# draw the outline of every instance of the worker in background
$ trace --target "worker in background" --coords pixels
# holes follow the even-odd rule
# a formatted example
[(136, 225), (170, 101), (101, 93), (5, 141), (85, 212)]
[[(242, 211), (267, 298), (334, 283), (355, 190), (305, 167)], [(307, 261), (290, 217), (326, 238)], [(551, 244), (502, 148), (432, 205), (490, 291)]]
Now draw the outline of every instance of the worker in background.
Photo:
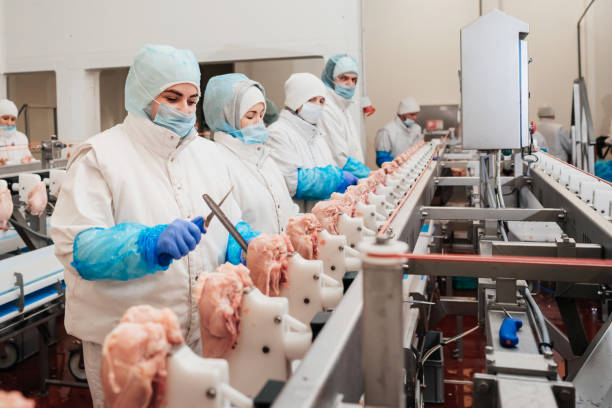
[(569, 131), (563, 128), (561, 124), (555, 121), (555, 113), (552, 107), (548, 105), (544, 105), (538, 108), (538, 113), (539, 121), (537, 124), (537, 130), (543, 135), (550, 154), (562, 160), (567, 162), (569, 155), (571, 155), (571, 140)]
[(203, 108), (206, 121), (213, 134), (214, 141), (220, 146), (223, 160), (231, 170), (230, 177), (234, 186), (232, 194), (240, 207), (243, 219), (256, 230), (264, 233), (275, 234), (283, 232), (289, 219), (297, 213), (297, 206), (293, 203), (280, 170), (270, 155), (270, 149), (265, 143), (270, 136), (263, 122), (264, 113), (266, 109), (264, 89), (258, 82), (251, 80), (242, 74), (235, 73), (212, 77), (207, 84), (204, 96)]
[(350, 172), (344, 171), (337, 166), (321, 131), (317, 125), (325, 106), (327, 91), (320, 79), (309, 73), (295, 73), (285, 83), (285, 107), (281, 112), (278, 120), (269, 127), (270, 139), (268, 143), (272, 150), (271, 154), (280, 168), (289, 191), (302, 212), (309, 212), (317, 201), (329, 198), (333, 192), (344, 192), (347, 186), (357, 184), (357, 178)]
[[(102, 342), (130, 306), (145, 304), (158, 308), (168, 307), (177, 315), (187, 345), (199, 353), (200, 339), (198, 307), (190, 291), (198, 276), (206, 271), (214, 271), (228, 256), (228, 233), (215, 218), (206, 229), (202, 217), (210, 212), (201, 196), (207, 192), (217, 203), (232, 186), (219, 148), (211, 141), (198, 137), (194, 127), (196, 104), (200, 96), (200, 73), (198, 63), (191, 51), (158, 45), (145, 45), (138, 52), (128, 74), (125, 87), (125, 107), (128, 113), (124, 122), (88, 139), (76, 148), (67, 166), (67, 174), (51, 220), (51, 235), (55, 245), (55, 254), (63, 264), (66, 289), (65, 326), (68, 333), (82, 340), (87, 379), (95, 408), (103, 407), (104, 399), (100, 378)], [(221, 207), (233, 222), (240, 220), (240, 210), (231, 196)]]
[(358, 68), (357, 61), (349, 55), (341, 54), (330, 58), (327, 62), (322, 73), (322, 81), (328, 87), (325, 96), (326, 101), (322, 116), (318, 125), (323, 133), (337, 165), (344, 170), (350, 172), (358, 178), (368, 177), (370, 170), (364, 163), (364, 156), (360, 141), (360, 134), (355, 126), (355, 122), (348, 110), (352, 104), (358, 77)]
[(414, 97), (408, 96), (400, 102), (397, 111), (395, 118), (378, 131), (375, 139), (376, 157), (376, 163), (380, 168), (384, 162), (392, 161), (398, 155), (410, 148), (413, 144), (423, 140), (421, 128), (416, 122), (420, 110), (420, 106)]
[(33, 158), (28, 145), (29, 141), (26, 135), (16, 130), (16, 123), (18, 114), (18, 110), (15, 104), (11, 101), (3, 98), (0, 102), (0, 166), (18, 164), (25, 164), (31, 162)]
[(266, 104), (266, 108), (263, 120), (265, 125), (265, 126), (269, 126), (277, 120), (278, 120), (280, 112), (279, 108), (276, 105), (271, 99), (267, 98), (265, 100)]

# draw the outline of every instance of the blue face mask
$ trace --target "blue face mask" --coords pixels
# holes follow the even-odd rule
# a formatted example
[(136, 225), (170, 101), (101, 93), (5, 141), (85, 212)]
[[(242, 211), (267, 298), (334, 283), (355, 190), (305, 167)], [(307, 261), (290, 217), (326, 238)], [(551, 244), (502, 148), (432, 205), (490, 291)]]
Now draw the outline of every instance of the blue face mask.
[(403, 121), (406, 127), (410, 128), (411, 127), (415, 124), (415, 121), (412, 119), (408, 118)]
[(10, 125), (0, 124), (0, 131), (6, 131), (11, 132), (16, 130), (16, 126), (14, 125), (8, 126)]
[(194, 127), (196, 121), (196, 117), (195, 113), (191, 114), (187, 114), (177, 110), (168, 105), (155, 101), (160, 106), (153, 122), (158, 125), (168, 129), (180, 136), (181, 138), (187, 136)]
[(354, 86), (350, 87), (344, 85), (336, 82), (334, 84), (334, 89), (336, 93), (346, 99), (351, 99), (353, 96), (355, 92), (355, 88)]
[(261, 121), (259, 123), (252, 125), (247, 126), (241, 129), (237, 133), (241, 134), (242, 137), (236, 135), (236, 137), (241, 138), (243, 142), (247, 144), (264, 143), (269, 139), (269, 134), (267, 129)]

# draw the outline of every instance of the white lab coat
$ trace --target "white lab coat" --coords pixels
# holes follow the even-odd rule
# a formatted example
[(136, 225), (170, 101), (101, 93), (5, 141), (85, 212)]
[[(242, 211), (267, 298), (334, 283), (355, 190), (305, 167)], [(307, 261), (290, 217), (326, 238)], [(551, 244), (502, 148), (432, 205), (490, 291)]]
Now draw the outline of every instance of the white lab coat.
[[(288, 110), (284, 109), (280, 114), (279, 119), (268, 128), (270, 139), (266, 144), (271, 147), (271, 156), (275, 160), (283, 175), (289, 192), (292, 197), (296, 194), (298, 182), (298, 168), (304, 168), (323, 167), (336, 164), (322, 133), (319, 129)], [(293, 200), (299, 207), (301, 212), (308, 212), (318, 201)]]
[(360, 140), (361, 136), (356, 126), (355, 121), (349, 111), (350, 107), (355, 101), (346, 99), (336, 93), (330, 88), (326, 87), (325, 103), (322, 116), (319, 120), (318, 125), (331, 151), (337, 166), (343, 168), (349, 157), (365, 162)]
[(548, 148), (547, 152), (563, 161), (568, 161), (568, 154), (571, 153), (571, 141), (569, 132), (561, 126), (562, 125), (549, 118), (541, 118), (537, 125), (537, 129), (545, 138)]
[(29, 141), (26, 135), (16, 130), (10, 132), (4, 131), (0, 131), (0, 159), (8, 159), (7, 165), (21, 164), (21, 160), (25, 157), (32, 155), (29, 149)]
[[(187, 343), (192, 347), (200, 339), (198, 307), (192, 296), (192, 289), (198, 276), (205, 271), (212, 271), (225, 260), (228, 232), (214, 218), (196, 249), (180, 260), (174, 260), (168, 269), (128, 281), (85, 281), (71, 265), (73, 258), (73, 241), (78, 232), (94, 227), (108, 228), (120, 223), (135, 222), (150, 226), (169, 223), (178, 218), (189, 220), (198, 216), (207, 216), (210, 212), (201, 195), (207, 193), (218, 203), (231, 186), (226, 166), (218, 147), (214, 143), (198, 137), (194, 130), (182, 140), (173, 132), (146, 119), (129, 113), (124, 122), (87, 140), (76, 148), (67, 166), (67, 174), (51, 222), (51, 235), (55, 243), (55, 254), (65, 267), (66, 296), (65, 325), (67, 332), (83, 340), (100, 344), (130, 306), (144, 304), (159, 308), (168, 307), (175, 312)], [(232, 197), (228, 197), (222, 208), (233, 223), (240, 221), (240, 211)]]
[(382, 128), (378, 130), (375, 140), (375, 145), (376, 151), (384, 151), (389, 152), (394, 158), (409, 149), (413, 144), (418, 142), (423, 139), (420, 125), (415, 123), (409, 128), (404, 124), (400, 118), (397, 115), (393, 120), (388, 123)]
[(271, 234), (278, 234), (284, 231), (289, 218), (297, 214), (298, 208), (292, 201), (280, 170), (270, 155), (270, 148), (262, 144), (247, 144), (223, 132), (214, 132), (215, 142), (219, 144), (222, 155), (222, 159), (227, 165), (234, 188), (232, 194), (242, 212), (242, 219), (249, 224), (253, 230)]

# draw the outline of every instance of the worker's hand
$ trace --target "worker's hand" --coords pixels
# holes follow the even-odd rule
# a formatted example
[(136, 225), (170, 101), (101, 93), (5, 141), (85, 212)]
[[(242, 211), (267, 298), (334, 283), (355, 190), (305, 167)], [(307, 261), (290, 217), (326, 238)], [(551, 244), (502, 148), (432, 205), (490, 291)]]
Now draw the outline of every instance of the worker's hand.
[(7, 164), (8, 160), (8, 158), (3, 158), (5, 157), (1, 158), (0, 159), (0, 166), (5, 166)]
[(201, 235), (205, 233), (204, 222), (202, 217), (198, 217), (191, 221), (187, 221), (180, 219), (176, 219), (163, 230), (158, 239), (155, 250), (159, 265), (163, 267), (168, 266), (172, 261), (172, 259), (180, 259), (196, 248), (201, 239)]
[(351, 173), (347, 171), (344, 170), (342, 171), (343, 175), (343, 181), (335, 192), (344, 193), (347, 187), (351, 185), (356, 185), (358, 181), (358, 178)]
[(32, 162), (33, 158), (33, 156), (31, 155), (26, 155), (28, 156), (24, 156), (21, 160), (22, 165), (23, 164), (27, 164)]

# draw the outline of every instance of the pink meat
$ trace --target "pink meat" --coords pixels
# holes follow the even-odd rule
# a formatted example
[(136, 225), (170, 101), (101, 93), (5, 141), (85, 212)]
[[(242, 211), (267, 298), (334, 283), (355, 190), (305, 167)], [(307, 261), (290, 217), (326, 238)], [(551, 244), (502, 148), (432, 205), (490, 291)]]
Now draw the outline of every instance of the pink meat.
[(18, 391), (6, 391), (0, 390), (0, 408), (35, 408), (35, 401), (31, 399), (26, 398)]
[(315, 215), (321, 224), (323, 228), (327, 230), (329, 233), (337, 235), (338, 234), (337, 225), (339, 218), (343, 212), (341, 203), (337, 201), (333, 200), (327, 200), (325, 201), (319, 201), (313, 208), (311, 212)]
[(200, 317), (200, 327), (204, 358), (221, 358), (235, 346), (239, 334), (240, 310), (244, 289), (254, 285), (249, 275), (249, 271), (244, 265), (234, 265), (226, 263), (217, 268), (214, 273), (203, 273), (199, 278), (194, 289), (194, 297), (198, 305)]
[(45, 183), (41, 181), (28, 193), (27, 202), (27, 208), (32, 215), (37, 216), (41, 215), (44, 211), (46, 207), (47, 203), (47, 194), (46, 187)]
[(384, 170), (380, 169), (379, 170), (373, 171), (370, 174), (367, 178), (361, 179), (359, 180), (358, 185), (365, 184), (371, 192), (374, 192), (379, 185), (385, 185), (386, 179), (386, 175)]
[(390, 161), (392, 162), (386, 162), (382, 164), (382, 169), (384, 170), (387, 175), (392, 174), (399, 168), (399, 165), (394, 161)]
[(117, 326), (105, 338), (102, 353), (102, 386), (104, 391), (106, 407), (118, 408), (139, 407), (145, 408), (162, 406), (165, 398), (166, 359), (171, 347), (184, 342), (176, 316), (170, 309), (156, 309), (147, 305), (133, 306), (127, 310)]
[(308, 260), (317, 259), (318, 255), (318, 231), (322, 228), (316, 216), (310, 213), (309, 213), (302, 216), (290, 218), (285, 231), (291, 242), (296, 252), (298, 252), (303, 258)]
[(13, 211), (13, 203), (11, 193), (8, 189), (9, 188), (5, 188), (0, 191), (0, 230), (6, 230), (8, 221), (12, 215)]
[[(350, 196), (350, 201), (355, 204), (352, 205), (355, 207), (359, 201), (367, 205), (368, 201), (368, 197), (370, 190), (369, 186), (364, 183), (352, 186), (349, 186), (344, 194)], [(354, 214), (354, 208), (353, 211)]]
[(246, 264), (250, 271), (250, 275), (256, 287), (264, 294), (268, 296), (279, 296), (281, 286), (288, 286), (287, 274), (289, 259), (290, 255), (295, 251), (288, 236), (284, 234), (262, 234), (250, 241), (247, 253)]

